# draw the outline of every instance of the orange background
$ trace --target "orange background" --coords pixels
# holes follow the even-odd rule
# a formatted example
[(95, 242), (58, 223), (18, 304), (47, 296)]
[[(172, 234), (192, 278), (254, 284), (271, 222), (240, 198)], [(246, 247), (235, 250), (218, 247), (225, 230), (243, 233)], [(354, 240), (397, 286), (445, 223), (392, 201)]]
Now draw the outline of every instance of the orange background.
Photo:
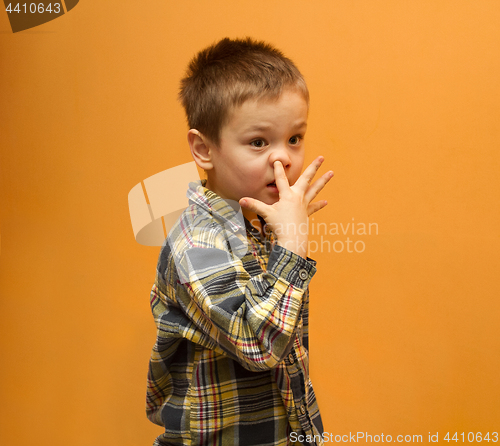
[[(184, 113), (176, 99), (179, 81), (193, 53), (220, 38), (250, 36), (272, 42), (296, 62), (307, 79), (312, 98), (307, 142), (309, 162), (321, 153), (336, 175), (322, 195), (330, 205), (315, 217), (314, 223), (378, 223), (378, 235), (350, 236), (366, 243), (363, 253), (314, 253), (320, 267), (311, 285), (311, 372), (327, 432), (337, 434), (362, 431), (371, 434), (422, 434), (426, 443), (428, 433), (500, 431), (499, 285), (500, 11), (498, 1), (414, 0), (261, 1), (84, 1), (59, 19), (13, 35), (5, 12), (0, 12), (1, 253), (0, 258), (1, 326), (1, 445), (149, 445), (162, 430), (145, 419), (145, 382), (149, 355), (156, 336), (148, 301), (159, 248), (140, 246), (133, 238), (126, 195), (135, 184), (158, 172), (189, 161)], [(348, 236), (327, 236), (330, 243)]]

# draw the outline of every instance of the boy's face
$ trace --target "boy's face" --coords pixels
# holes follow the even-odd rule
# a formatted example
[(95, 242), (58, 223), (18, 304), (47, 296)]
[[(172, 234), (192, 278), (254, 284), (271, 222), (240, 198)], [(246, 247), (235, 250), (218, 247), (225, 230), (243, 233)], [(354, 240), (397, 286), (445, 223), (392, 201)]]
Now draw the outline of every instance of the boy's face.
[[(279, 197), (275, 183), (273, 163), (277, 160), (283, 164), (289, 182), (292, 186), (301, 174), (304, 161), (304, 138), (307, 125), (308, 103), (300, 92), (288, 89), (276, 100), (263, 98), (258, 100), (252, 99), (246, 101), (232, 112), (228, 121), (221, 131), (220, 146), (211, 148), (213, 168), (207, 171), (208, 179), (206, 186), (223, 198), (239, 201), (242, 197), (250, 197), (271, 205), (278, 201)], [(252, 221), (257, 216), (246, 210), (242, 212), (248, 220)]]

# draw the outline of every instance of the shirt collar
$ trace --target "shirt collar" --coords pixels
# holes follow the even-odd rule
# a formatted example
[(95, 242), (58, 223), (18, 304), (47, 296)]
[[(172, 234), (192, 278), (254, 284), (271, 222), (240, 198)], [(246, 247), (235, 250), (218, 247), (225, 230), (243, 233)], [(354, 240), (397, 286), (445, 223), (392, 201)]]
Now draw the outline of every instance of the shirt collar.
[[(189, 187), (187, 192), (187, 196), (190, 204), (194, 204), (199, 206), (207, 212), (217, 221), (224, 226), (229, 225), (232, 231), (236, 233), (246, 229), (254, 237), (259, 240), (263, 241), (260, 233), (243, 215), (241, 211), (241, 207), (237, 201), (222, 198), (214, 192), (205, 187), (207, 180), (203, 179), (189, 183)], [(270, 231), (266, 229), (264, 235), (264, 239), (270, 242), (275, 240), (274, 234)], [(264, 228), (265, 223), (264, 219), (258, 215)]]
[(223, 199), (214, 192), (205, 187), (207, 179), (197, 181), (191, 182), (187, 192), (187, 196), (190, 204), (194, 204), (200, 207), (210, 214), (215, 219), (224, 225), (224, 224), (235, 225), (235, 229), (246, 229), (246, 220), (243, 216), (240, 205), (235, 200)]

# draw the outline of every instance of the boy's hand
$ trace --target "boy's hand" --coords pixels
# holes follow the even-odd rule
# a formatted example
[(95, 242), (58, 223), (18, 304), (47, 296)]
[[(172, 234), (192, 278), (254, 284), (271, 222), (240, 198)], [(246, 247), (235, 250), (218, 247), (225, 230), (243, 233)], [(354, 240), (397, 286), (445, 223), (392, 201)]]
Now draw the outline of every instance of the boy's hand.
[(256, 199), (245, 197), (239, 201), (240, 206), (254, 212), (263, 217), (277, 237), (277, 243), (304, 258), (307, 258), (308, 226), (308, 216), (328, 205), (325, 200), (313, 203), (311, 202), (333, 176), (332, 170), (326, 173), (312, 184), (310, 184), (319, 168), (325, 159), (320, 156), (308, 166), (293, 186), (289, 185), (282, 163), (277, 160), (274, 164), (274, 173), (280, 199), (272, 205), (268, 205)]

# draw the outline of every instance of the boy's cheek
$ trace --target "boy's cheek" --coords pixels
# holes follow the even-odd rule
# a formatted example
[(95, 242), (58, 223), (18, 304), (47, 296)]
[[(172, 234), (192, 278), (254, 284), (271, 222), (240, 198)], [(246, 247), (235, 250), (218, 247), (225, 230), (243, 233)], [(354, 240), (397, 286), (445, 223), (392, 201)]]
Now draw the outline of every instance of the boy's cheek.
[(289, 183), (291, 186), (295, 184), (295, 183), (298, 179), (299, 178), (302, 171), (302, 168), (295, 172), (294, 172), (293, 176), (290, 176), (289, 181)]

